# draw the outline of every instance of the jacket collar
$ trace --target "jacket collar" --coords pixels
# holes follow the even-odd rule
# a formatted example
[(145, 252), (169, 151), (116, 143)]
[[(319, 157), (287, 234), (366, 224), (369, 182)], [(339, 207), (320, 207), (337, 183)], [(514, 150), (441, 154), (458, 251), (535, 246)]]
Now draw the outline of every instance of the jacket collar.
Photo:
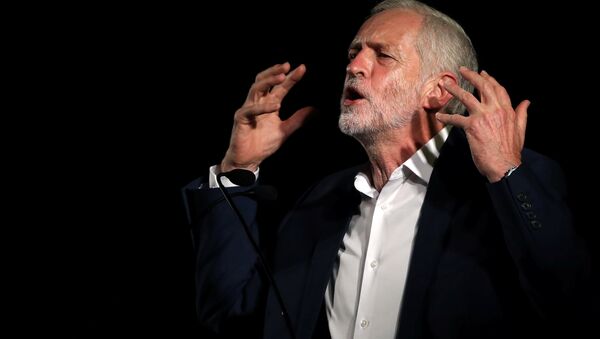
[[(467, 188), (472, 186), (473, 181), (483, 180), (473, 164), (467, 141), (462, 129), (453, 128), (441, 150), (432, 173), (418, 223), (403, 300), (397, 336), (399, 338), (420, 338), (424, 322), (427, 292), (434, 276), (443, 247), (443, 242), (456, 208), (471, 193)], [(361, 167), (349, 171), (345, 171), (339, 179), (340, 184), (333, 192), (339, 199), (339, 207), (329, 211), (322, 211), (325, 217), (318, 225), (323, 231), (315, 247), (311, 261), (311, 268), (303, 295), (302, 310), (296, 326), (300, 337), (309, 337), (313, 330), (312, 324), (316, 324), (323, 302), (323, 298), (340, 245), (351, 218), (358, 210), (360, 195), (354, 186), (354, 180)]]
[(463, 129), (453, 128), (448, 139), (442, 148), (440, 156), (436, 162), (426, 194), (417, 226), (417, 230), (407, 278), (397, 334), (397, 338), (421, 338), (426, 314), (427, 294), (433, 280), (444, 246), (444, 240), (457, 207), (471, 195), (471, 189), (477, 181), (483, 181), (473, 163), (469, 147)]

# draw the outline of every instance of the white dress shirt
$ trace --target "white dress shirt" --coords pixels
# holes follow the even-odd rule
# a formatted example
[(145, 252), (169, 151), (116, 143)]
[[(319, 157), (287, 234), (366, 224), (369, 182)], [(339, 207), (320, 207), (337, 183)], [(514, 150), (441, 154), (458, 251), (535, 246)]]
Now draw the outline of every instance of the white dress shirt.
[(435, 159), (439, 156), (439, 150), (448, 136), (449, 128), (444, 129), (393, 172), (389, 179), (380, 192), (373, 187), (367, 175), (359, 172), (355, 178), (354, 186), (361, 194), (362, 198), (359, 208), (359, 214), (353, 216), (338, 253), (336, 262), (325, 295), (328, 323), (332, 339), (383, 339), (395, 337), (416, 227)]
[[(365, 173), (358, 173), (355, 178), (354, 186), (362, 195), (358, 214), (353, 216), (338, 253), (336, 262), (325, 295), (328, 323), (332, 339), (378, 339), (395, 338), (396, 331), (417, 222), (435, 161), (439, 155), (439, 150), (447, 138), (451, 127), (446, 127), (394, 171), (380, 193), (375, 189)], [(217, 188), (216, 176), (219, 172), (218, 166), (212, 166), (209, 171), (209, 188)], [(237, 186), (224, 177), (223, 182), (225, 187)], [(253, 173), (258, 177), (258, 169)]]

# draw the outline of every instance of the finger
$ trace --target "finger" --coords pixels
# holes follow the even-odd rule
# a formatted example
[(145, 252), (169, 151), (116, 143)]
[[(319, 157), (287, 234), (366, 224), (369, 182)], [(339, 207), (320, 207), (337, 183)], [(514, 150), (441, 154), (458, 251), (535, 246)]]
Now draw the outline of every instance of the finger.
[(257, 74), (256, 79), (255, 77), (255, 82), (261, 81), (262, 79), (278, 74), (285, 74), (289, 72), (290, 66), (289, 62), (286, 62), (282, 64), (277, 64), (268, 68), (265, 70)]
[(290, 135), (303, 125), (306, 122), (307, 118), (316, 112), (316, 108), (309, 106), (298, 110), (293, 115), (283, 122), (281, 127), (285, 135), (288, 136)]
[(495, 91), (498, 101), (501, 105), (508, 106), (512, 108), (512, 105), (510, 97), (508, 93), (504, 87), (498, 83), (498, 82), (494, 77), (490, 75), (484, 70), (482, 70), (481, 75), (487, 80), (491, 83)]
[(259, 115), (271, 113), (275, 113), (279, 110), (281, 106), (280, 102), (274, 101), (269, 101), (250, 105), (245, 105), (240, 108), (235, 114), (236, 118), (249, 119)]
[(470, 114), (474, 114), (479, 108), (481, 103), (473, 95), (473, 94), (461, 88), (461, 87), (453, 81), (447, 80), (444, 83), (444, 87), (456, 98), (465, 105)]
[(252, 85), (248, 94), (248, 100), (258, 99), (254, 97), (264, 95), (269, 92), (272, 87), (282, 83), (286, 77), (283, 73), (279, 73), (263, 78)]
[(515, 110), (517, 117), (517, 124), (519, 128), (519, 129), (523, 134), (524, 135), (526, 129), (528, 112), (527, 111), (531, 103), (529, 100), (524, 100), (517, 106)]
[(468, 120), (468, 118), (464, 116), (457, 114), (450, 114), (442, 113), (438, 112), (437, 114), (436, 112), (436, 119), (445, 124), (459, 127), (464, 128), (466, 127)]
[(283, 82), (272, 89), (271, 93), (276, 96), (279, 100), (283, 100), (283, 99), (295, 84), (300, 81), (306, 72), (306, 67), (302, 64), (288, 74)]
[(497, 102), (495, 91), (491, 83), (481, 75), (476, 72), (465, 67), (460, 66), (461, 75), (468, 81), (474, 85), (480, 95), (482, 103), (487, 103), (491, 101)]

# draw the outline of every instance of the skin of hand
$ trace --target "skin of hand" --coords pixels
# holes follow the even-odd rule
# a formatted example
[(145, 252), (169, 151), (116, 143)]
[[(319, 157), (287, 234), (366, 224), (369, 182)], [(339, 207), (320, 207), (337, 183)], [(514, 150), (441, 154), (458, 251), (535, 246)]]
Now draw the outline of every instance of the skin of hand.
[(296, 83), (301, 80), (307, 70), (303, 64), (291, 71), (291, 65), (287, 62), (275, 65), (259, 73), (250, 89), (245, 102), (235, 113), (233, 127), (229, 147), (220, 166), (223, 172), (229, 171), (236, 168), (240, 168), (255, 171), (261, 162), (278, 150), (285, 140), (295, 131), (302, 126), (308, 116), (316, 110), (312, 107), (308, 106), (296, 111), (292, 116), (285, 120), (280, 120), (279, 113), (282, 100)]
[(480, 94), (480, 101), (471, 93), (464, 90), (454, 81), (445, 81), (445, 88), (465, 105), (469, 113), (468, 116), (453, 114), (436, 113), (436, 118), (443, 123), (463, 128), (466, 134), (474, 162), (479, 172), (487, 178), (491, 183), (501, 180), (508, 169), (521, 164), (521, 153), (524, 143), (527, 118), (527, 110), (530, 104), (529, 100), (524, 100), (514, 110), (507, 92), (494, 78), (483, 70), (480, 74), (461, 66), (460, 71), (463, 77), (473, 84)]

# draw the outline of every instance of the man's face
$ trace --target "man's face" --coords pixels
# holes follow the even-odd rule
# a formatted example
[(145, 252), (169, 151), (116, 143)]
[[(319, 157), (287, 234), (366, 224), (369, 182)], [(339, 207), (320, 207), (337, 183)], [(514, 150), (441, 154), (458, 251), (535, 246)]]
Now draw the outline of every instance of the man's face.
[(364, 23), (349, 48), (349, 61), (343, 94), (341, 101), (341, 113), (338, 125), (343, 133), (357, 137), (372, 137), (381, 132), (407, 125), (419, 107), (419, 93), (421, 85), (419, 76), (420, 66), (420, 59), (414, 46), (421, 23), (422, 18), (415, 13), (395, 9), (382, 12), (372, 17)]

